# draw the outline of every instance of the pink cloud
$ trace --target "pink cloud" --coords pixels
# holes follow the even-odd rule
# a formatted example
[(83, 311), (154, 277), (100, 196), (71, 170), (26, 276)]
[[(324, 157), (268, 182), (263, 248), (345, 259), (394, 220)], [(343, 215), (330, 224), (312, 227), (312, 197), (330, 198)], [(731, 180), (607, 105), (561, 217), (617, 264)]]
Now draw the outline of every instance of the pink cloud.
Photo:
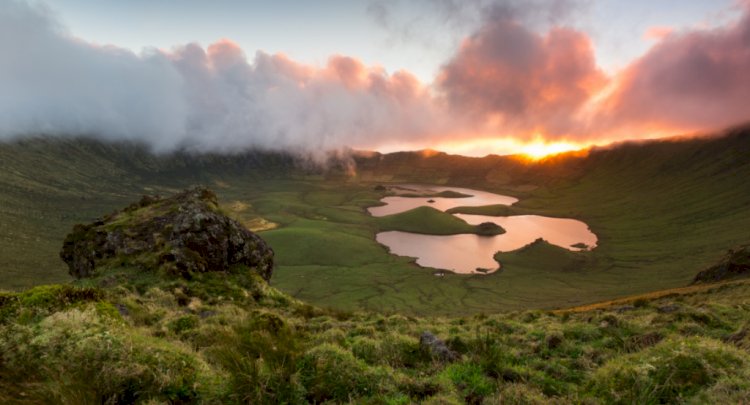
[(442, 69), (436, 85), (453, 114), (468, 116), (488, 133), (507, 134), (524, 139), (540, 135), (549, 140), (559, 139), (583, 142), (592, 142), (682, 134), (687, 132), (712, 131), (750, 121), (750, 25), (750, 6), (745, 6), (745, 13), (737, 23), (721, 28), (675, 32), (666, 27), (654, 27), (648, 31), (648, 37), (658, 41), (649, 51), (613, 77), (606, 77), (596, 64), (590, 39), (584, 33), (568, 28), (555, 27), (543, 34), (535, 33), (508, 16), (491, 19), (473, 35), (464, 40), (460, 48)]
[(11, 2), (9, 7), (0, 8), (0, 48), (7, 57), (0, 60), (0, 140), (36, 133), (64, 136), (88, 134), (109, 139), (129, 139), (147, 142), (157, 150), (190, 149), (205, 151), (234, 151), (250, 148), (295, 150), (314, 154), (345, 147), (375, 148), (391, 145), (420, 148), (438, 145), (490, 145), (499, 138), (516, 138), (512, 143), (536, 138), (577, 143), (718, 129), (750, 120), (750, 3), (745, 2), (745, 14), (737, 23), (723, 28), (673, 32), (650, 30), (656, 42), (648, 52), (614, 77), (606, 77), (597, 66), (589, 36), (572, 28), (554, 27), (543, 33), (533, 31), (508, 10), (495, 11), (475, 33), (465, 39), (430, 86), (406, 71), (387, 72), (380, 66), (370, 66), (351, 56), (334, 55), (322, 66), (299, 63), (286, 56), (259, 51), (249, 56), (232, 40), (221, 40), (205, 48), (192, 43), (166, 51), (150, 50), (139, 55), (114, 47), (99, 47), (67, 35), (49, 15), (24, 3)]
[(643, 35), (643, 40), (661, 40), (671, 34), (675, 30), (671, 27), (661, 26), (656, 26), (654, 27), (649, 27)]
[(176, 49), (168, 55), (181, 73), (190, 110), (188, 114), (188, 132), (179, 140), (193, 148), (215, 150), (234, 150), (252, 146), (273, 149), (295, 149), (317, 152), (349, 146), (377, 146), (378, 141), (386, 142), (403, 139), (422, 140), (451, 125), (437, 113), (428, 88), (406, 71), (398, 71), (390, 74), (377, 66), (367, 66), (356, 58), (334, 55), (322, 67), (298, 63), (281, 54), (273, 55), (258, 51), (253, 59), (248, 59), (240, 47), (230, 40), (222, 40), (204, 49), (193, 44)]
[(543, 35), (537, 34), (507, 16), (490, 20), (476, 33), (464, 41), (457, 53), (442, 69), (436, 83), (454, 114), (466, 114), (480, 120), (492, 121), (495, 130), (511, 131), (518, 136), (531, 136), (538, 131), (550, 136), (561, 136), (575, 133), (578, 125), (575, 118), (578, 111), (594, 93), (605, 84), (605, 76), (596, 65), (591, 41), (585, 34), (569, 28), (554, 28)]
[(732, 26), (708, 30), (699, 30), (667, 36), (620, 74), (615, 91), (607, 100), (599, 117), (600, 124), (626, 128), (671, 128), (677, 131), (698, 131), (718, 129), (750, 120), (750, 32), (750, 7), (739, 21)]

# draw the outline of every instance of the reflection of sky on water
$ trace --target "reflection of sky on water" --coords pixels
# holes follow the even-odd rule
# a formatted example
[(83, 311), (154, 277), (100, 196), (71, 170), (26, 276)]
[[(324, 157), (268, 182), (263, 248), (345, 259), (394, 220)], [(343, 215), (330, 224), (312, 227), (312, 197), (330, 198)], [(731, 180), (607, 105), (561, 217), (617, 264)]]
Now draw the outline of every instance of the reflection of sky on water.
[[(380, 200), (388, 205), (367, 208), (370, 214), (376, 217), (395, 214), (413, 209), (422, 206), (429, 206), (442, 211), (461, 206), (510, 205), (518, 201), (518, 199), (512, 197), (481, 191), (462, 188), (434, 186), (410, 185), (405, 185), (398, 189), (391, 189), (401, 193), (407, 192), (422, 193), (432, 192), (437, 193), (444, 191), (453, 191), (471, 195), (471, 197), (459, 198), (425, 197), (407, 197), (391, 196)], [(430, 204), (429, 200), (435, 201)]]
[[(492, 258), (496, 252), (517, 250), (541, 237), (551, 244), (571, 250), (580, 250), (570, 246), (581, 242), (592, 248), (596, 246), (597, 238), (583, 222), (572, 219), (546, 217), (534, 215), (525, 215), (505, 217), (498, 217), (475, 215), (457, 214), (455, 215), (470, 224), (475, 225), (485, 222), (493, 222), (507, 230), (504, 234), (490, 237), (467, 234), (441, 236), (417, 234), (397, 231), (384, 232), (377, 234), (376, 238), (378, 242), (388, 247), (393, 254), (417, 258), (417, 263), (422, 266), (449, 270), (459, 273), (475, 273), (477, 268), (497, 270), (499, 264)], [(450, 190), (478, 196), (469, 198), (442, 198), (445, 202), (438, 206), (438, 198), (433, 198), (436, 202), (432, 204), (425, 202), (430, 198), (387, 197), (383, 200), (389, 203), (372, 213), (376, 216), (387, 215), (404, 211), (423, 205), (429, 205), (442, 210), (458, 206), (477, 206), (495, 204), (509, 204), (516, 201), (516, 199), (485, 192), (478, 192), (474, 190), (445, 187), (434, 187), (436, 191)]]

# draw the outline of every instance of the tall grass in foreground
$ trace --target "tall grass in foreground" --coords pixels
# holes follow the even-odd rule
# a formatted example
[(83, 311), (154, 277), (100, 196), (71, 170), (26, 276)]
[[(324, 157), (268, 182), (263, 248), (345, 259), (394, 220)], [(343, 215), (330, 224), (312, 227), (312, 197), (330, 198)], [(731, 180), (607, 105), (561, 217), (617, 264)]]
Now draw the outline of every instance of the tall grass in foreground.
[[(340, 403), (406, 404), (411, 403), (529, 404), (556, 403), (741, 403), (750, 400), (750, 282), (741, 281), (664, 297), (626, 302), (579, 312), (530, 311), (459, 318), (426, 318), (368, 313), (345, 313), (314, 308), (281, 294), (256, 277), (238, 274), (208, 274), (193, 280), (155, 280), (152, 276), (113, 269), (100, 280), (88, 280), (85, 286), (55, 285), (38, 287), (20, 293), (0, 293), (0, 403)], [(434, 357), (418, 340), (425, 329), (435, 333), (457, 356), (455, 361)], [(104, 288), (114, 275), (121, 283)]]

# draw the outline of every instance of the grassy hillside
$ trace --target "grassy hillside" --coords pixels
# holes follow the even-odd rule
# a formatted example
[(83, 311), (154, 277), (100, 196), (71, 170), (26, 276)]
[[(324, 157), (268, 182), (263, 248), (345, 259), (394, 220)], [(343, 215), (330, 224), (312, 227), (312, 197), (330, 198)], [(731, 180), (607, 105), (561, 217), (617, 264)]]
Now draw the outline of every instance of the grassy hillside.
[[(720, 258), (728, 248), (748, 242), (750, 222), (750, 133), (737, 131), (721, 138), (652, 142), (591, 151), (587, 156), (569, 155), (534, 163), (510, 157), (465, 158), (440, 154), (401, 153), (357, 159), (357, 175), (350, 177), (304, 170), (284, 156), (253, 154), (238, 156), (154, 156), (137, 147), (90, 142), (41, 140), (0, 145), (0, 239), (0, 287), (19, 288), (68, 279), (57, 256), (62, 238), (74, 223), (91, 220), (146, 193), (164, 193), (198, 183), (215, 188), (223, 205), (246, 224), (260, 218), (279, 227), (262, 233), (276, 251), (278, 266), (271, 284), (307, 302), (344, 309), (359, 308), (422, 314), (488, 313), (510, 309), (567, 307), (688, 284), (697, 272)], [(510, 211), (582, 219), (600, 239), (596, 249), (560, 260), (554, 255), (533, 256), (518, 252), (499, 255), (504, 271), (489, 275), (448, 275), (439, 279), (407, 258), (391, 256), (373, 237), (382, 227), (364, 211), (383, 195), (372, 186), (389, 182), (428, 182), (477, 188), (509, 194), (521, 199)]]
[[(275, 290), (246, 268), (237, 266), (229, 273), (196, 273), (191, 279), (160, 277), (152, 269), (114, 268), (101, 272), (99, 277), (70, 284), (40, 286), (17, 293), (0, 293), (0, 402), (10, 404), (55, 403), (323, 403), (407, 404), (417, 402), (437, 404), (660, 403), (743, 403), (750, 400), (750, 283), (743, 281), (698, 287), (653, 298), (646, 297), (567, 311), (527, 311), (453, 318), (412, 316), (324, 310), (303, 303)], [(442, 342), (442, 348), (421, 343), (426, 330)]]
[(224, 185), (220, 179), (225, 176), (243, 173), (242, 181), (251, 181), (253, 177), (276, 178), (293, 166), (290, 158), (278, 155), (249, 153), (237, 156), (191, 155), (179, 154), (160, 156), (153, 155), (141, 146), (129, 144), (108, 144), (82, 139), (63, 140), (47, 138), (0, 144), (0, 287), (13, 289), (39, 284), (69, 280), (58, 254), (62, 240), (75, 223), (88, 222), (145, 194), (170, 194), (191, 185), (202, 184), (218, 187)]

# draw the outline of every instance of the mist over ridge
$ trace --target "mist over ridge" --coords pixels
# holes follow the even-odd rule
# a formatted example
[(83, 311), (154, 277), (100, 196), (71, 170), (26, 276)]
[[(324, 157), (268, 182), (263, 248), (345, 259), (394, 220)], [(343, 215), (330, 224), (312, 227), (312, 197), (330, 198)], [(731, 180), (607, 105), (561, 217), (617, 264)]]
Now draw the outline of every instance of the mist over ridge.
[[(750, 105), (741, 101), (750, 96), (750, 82), (744, 73), (750, 69), (750, 16), (746, 2), (741, 20), (725, 27), (665, 33), (655, 46), (616, 75), (610, 77), (600, 69), (588, 34), (557, 21), (547, 32), (535, 32), (524, 19), (524, 6), (505, 7), (503, 0), (488, 8), (479, 28), (467, 37), (431, 83), (423, 83), (405, 69), (389, 73), (379, 66), (368, 66), (354, 57), (333, 54), (323, 66), (304, 65), (280, 54), (257, 51), (252, 57), (228, 38), (204, 47), (191, 42), (168, 49), (146, 49), (138, 54), (113, 45), (100, 45), (73, 36), (48, 6), (12, 0), (0, 9), (0, 71), (0, 141), (31, 135), (76, 136), (144, 142), (155, 152), (186, 151), (227, 153), (250, 149), (283, 150), (325, 160), (328, 151), (353, 148), (376, 149), (385, 145), (402, 145), (411, 148), (509, 138), (523, 143), (540, 137), (547, 141), (567, 141), (583, 145), (637, 138), (711, 131), (746, 121), (750, 116)], [(559, 2), (553, 7), (567, 9), (575, 13), (574, 2)]]

